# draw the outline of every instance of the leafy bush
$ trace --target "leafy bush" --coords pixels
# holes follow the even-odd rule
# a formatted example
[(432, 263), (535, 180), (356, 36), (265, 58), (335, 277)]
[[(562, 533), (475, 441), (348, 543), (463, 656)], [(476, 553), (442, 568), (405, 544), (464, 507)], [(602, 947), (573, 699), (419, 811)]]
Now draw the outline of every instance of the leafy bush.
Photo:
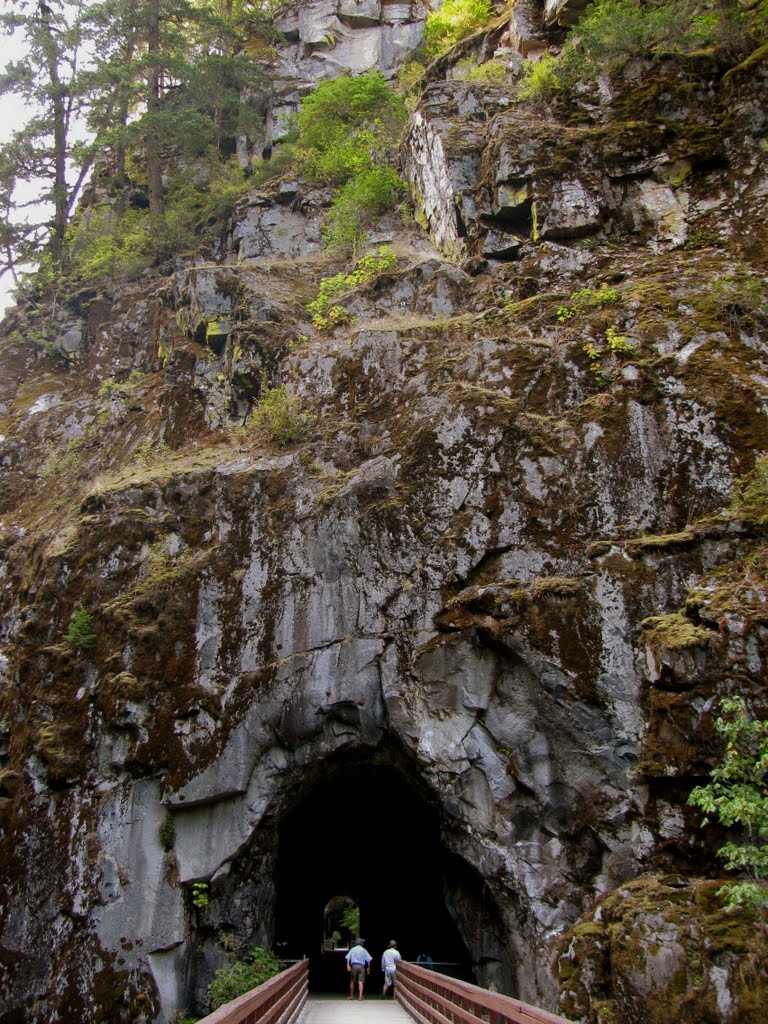
[(307, 305), (307, 311), (311, 314), (313, 326), (321, 330), (329, 330), (342, 323), (351, 322), (351, 317), (345, 307), (331, 304), (334, 298), (344, 292), (368, 283), (378, 274), (395, 264), (397, 259), (390, 246), (381, 246), (377, 252), (367, 254), (358, 259), (352, 272), (348, 274), (340, 273), (331, 277), (321, 279), (318, 297)]
[(261, 947), (255, 947), (245, 960), (235, 961), (231, 964), (218, 970), (208, 988), (208, 993), (211, 1000), (211, 1009), (214, 1010), (244, 994), (278, 974), (282, 969), (282, 965), (272, 952)]
[(96, 646), (97, 638), (93, 628), (93, 618), (86, 608), (79, 608), (72, 615), (65, 635), (65, 639), (72, 649), (77, 651), (89, 650)]
[(172, 817), (168, 814), (159, 827), (158, 833), (161, 846), (166, 852), (174, 848), (176, 836), (175, 824)]
[(486, 85), (499, 85), (506, 79), (510, 70), (507, 62), (497, 59), (491, 59), (479, 64), (473, 56), (456, 64), (455, 77), (459, 80)]
[(339, 186), (372, 167), (395, 142), (405, 121), (406, 113), (402, 98), (395, 93), (379, 71), (374, 70), (354, 78), (348, 75), (321, 82), (313, 92), (303, 99), (295, 118), (296, 136), (296, 153), (303, 172), (316, 181)]
[(285, 385), (274, 388), (267, 388), (263, 382), (261, 397), (252, 419), (253, 424), (264, 428), (271, 439), (282, 446), (306, 441), (310, 419), (309, 416), (301, 412), (299, 399), (288, 394)]
[(257, 187), (286, 170), (296, 159), (293, 145), (286, 142), (275, 149), (269, 160), (252, 161), (252, 173), (247, 182), (249, 188)]
[(719, 313), (724, 317), (737, 320), (755, 313), (768, 311), (768, 305), (765, 285), (761, 279), (753, 277), (742, 266), (713, 280), (712, 295)]
[(210, 885), (206, 882), (195, 882), (192, 886), (192, 901), (193, 905), (199, 908), (203, 908), (207, 907), (210, 901)]
[(527, 62), (520, 93), (521, 98), (545, 98), (551, 96), (559, 89), (596, 76), (602, 71), (618, 68), (630, 57), (675, 52), (685, 52), (722, 41), (725, 33), (733, 30), (726, 28), (726, 18), (720, 9), (703, 11), (699, 0), (658, 0), (650, 3), (645, 0), (593, 0), (567, 40), (559, 60), (548, 54), (536, 61)]
[(742, 836), (727, 843), (717, 851), (727, 870), (743, 872), (749, 880), (721, 887), (718, 894), (723, 898), (728, 909), (744, 906), (756, 909), (768, 906), (768, 822), (768, 721), (755, 718), (743, 697), (736, 695), (720, 702), (720, 716), (715, 719), (715, 728), (725, 739), (725, 751), (722, 761), (712, 770), (709, 784), (693, 788), (688, 802), (704, 811), (703, 825), (713, 815), (725, 828), (742, 828)]
[(635, 347), (627, 340), (626, 336), (620, 334), (616, 325), (610, 325), (606, 331), (606, 340), (611, 351), (614, 352), (629, 354), (634, 353)]
[(103, 203), (84, 212), (80, 220), (71, 226), (67, 236), (67, 253), (70, 272), (78, 279), (99, 285), (129, 280), (161, 258), (200, 242), (211, 228), (222, 222), (232, 211), (237, 200), (250, 185), (235, 159), (225, 162), (214, 158), (175, 174), (169, 182), (165, 214), (159, 223), (153, 221), (147, 210), (127, 209), (122, 211), (114, 204)]
[(548, 99), (563, 87), (558, 71), (559, 66), (557, 59), (551, 54), (545, 53), (535, 60), (525, 60), (524, 65), (524, 72), (520, 82), (519, 95), (521, 99), (534, 98)]
[(52, 454), (41, 469), (39, 473), (41, 479), (46, 479), (63, 473), (71, 469), (79, 463), (82, 457), (82, 447), (85, 437), (81, 436), (70, 440), (63, 449)]
[(112, 281), (118, 282), (130, 279), (152, 264), (155, 257), (150, 221), (147, 212), (138, 210), (127, 210), (121, 214), (113, 206), (101, 205), (86, 212), (81, 221), (70, 229), (67, 239), (71, 271), (79, 278), (85, 281), (98, 283)]
[(358, 905), (354, 904), (345, 909), (342, 916), (342, 926), (347, 929), (355, 936), (360, 935), (360, 909)]
[(738, 514), (747, 514), (758, 515), (761, 520), (768, 519), (768, 454), (761, 454), (757, 459), (753, 471), (738, 481), (733, 493), (730, 505), (732, 511)]
[(407, 115), (403, 98), (393, 91), (380, 72), (375, 70), (354, 78), (348, 75), (322, 82), (302, 103), (295, 119), (295, 152), (302, 171), (314, 181), (339, 187), (334, 196), (325, 232), (326, 246), (353, 252), (365, 238), (365, 228), (388, 209), (395, 209), (405, 188), (395, 171), (386, 165), (386, 160), (398, 137)]
[(426, 68), (424, 64), (418, 61), (409, 61), (402, 64), (397, 73), (397, 91), (403, 97), (406, 109), (410, 111), (415, 109), (425, 76)]
[(193, 168), (180, 172), (171, 179), (168, 186), (163, 240), (166, 251), (171, 253), (191, 244), (205, 234), (207, 228), (221, 223), (231, 214), (237, 201), (250, 185), (236, 158), (224, 162), (214, 159), (208, 168)]
[(373, 167), (360, 173), (335, 193), (324, 229), (325, 248), (340, 250), (349, 253), (354, 253), (367, 241), (367, 231), (383, 213), (395, 209), (403, 196), (406, 186), (395, 170), (389, 167)]
[(460, 41), (488, 24), (494, 18), (494, 11), (491, 0), (445, 0), (440, 9), (428, 15), (424, 32), (424, 44), (426, 53), (431, 57), (436, 57), (448, 50)]
[(568, 321), (584, 309), (602, 307), (615, 304), (619, 298), (618, 290), (607, 285), (602, 285), (597, 289), (586, 287), (572, 292), (570, 298), (571, 305), (558, 307), (556, 311), (556, 319), (562, 323)]

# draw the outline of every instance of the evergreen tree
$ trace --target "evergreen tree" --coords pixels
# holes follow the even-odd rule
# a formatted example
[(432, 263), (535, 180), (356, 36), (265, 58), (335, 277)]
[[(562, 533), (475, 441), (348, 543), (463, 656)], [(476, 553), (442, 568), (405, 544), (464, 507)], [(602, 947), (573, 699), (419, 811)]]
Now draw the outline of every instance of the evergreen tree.
[[(23, 56), (8, 66), (0, 79), (0, 95), (16, 94), (34, 113), (25, 125), (14, 132), (9, 142), (0, 148), (0, 202), (3, 208), (3, 220), (0, 236), (8, 264), (1, 269), (16, 272), (19, 266), (37, 259), (45, 245), (49, 245), (54, 262), (60, 263), (67, 225), (81, 188), (92, 163), (93, 149), (78, 132), (84, 101), (78, 81), (79, 63), (81, 56), (80, 6), (63, 0), (15, 0), (13, 10), (0, 16), (0, 28), (20, 39)], [(21, 195), (19, 187), (31, 180), (39, 183), (39, 192), (33, 198)], [(34, 207), (46, 211), (28, 221), (23, 211)]]
[[(0, 91), (17, 93), (37, 111), (0, 151), (0, 249), (13, 273), (24, 264), (35, 263), (48, 251), (53, 272), (60, 271), (65, 260), (67, 232), (79, 193), (98, 152), (102, 167), (111, 170), (115, 195), (113, 221), (117, 224), (124, 207), (120, 187), (127, 182), (126, 170), (129, 153), (145, 166), (148, 205), (157, 238), (164, 234), (164, 171), (179, 158), (231, 152), (235, 136), (253, 129), (247, 95), (264, 80), (263, 57), (269, 56), (270, 12), (274, 4), (264, 0), (117, 0), (50, 0), (16, 0), (14, 12), (1, 16), (0, 24), (6, 31), (20, 33), (24, 58), (7, 68), (0, 82)], [(31, 205), (54, 212), (26, 224), (19, 185), (28, 180), (44, 182)]]

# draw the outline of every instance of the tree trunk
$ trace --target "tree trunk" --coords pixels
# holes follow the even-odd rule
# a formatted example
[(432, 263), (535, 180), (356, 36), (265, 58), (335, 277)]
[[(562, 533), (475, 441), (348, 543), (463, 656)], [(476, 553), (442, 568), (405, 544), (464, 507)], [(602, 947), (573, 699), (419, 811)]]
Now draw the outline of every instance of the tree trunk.
[(164, 210), (161, 159), (161, 141), (157, 124), (152, 119), (160, 112), (161, 86), (160, 57), (160, 0), (148, 0), (147, 5), (148, 30), (147, 39), (148, 43), (147, 108), (149, 119), (146, 141), (147, 149), (149, 204), (150, 214), (154, 217), (162, 217)]
[(41, 26), (43, 31), (42, 42), (50, 85), (53, 119), (52, 131), (54, 140), (53, 161), (54, 178), (53, 187), (54, 218), (51, 239), (52, 254), (56, 264), (60, 264), (62, 256), (64, 238), (67, 225), (69, 203), (66, 176), (66, 170), (68, 114), (66, 102), (66, 87), (61, 80), (59, 70), (59, 50), (51, 17), (51, 10), (44, 0), (38, 0), (38, 8)]

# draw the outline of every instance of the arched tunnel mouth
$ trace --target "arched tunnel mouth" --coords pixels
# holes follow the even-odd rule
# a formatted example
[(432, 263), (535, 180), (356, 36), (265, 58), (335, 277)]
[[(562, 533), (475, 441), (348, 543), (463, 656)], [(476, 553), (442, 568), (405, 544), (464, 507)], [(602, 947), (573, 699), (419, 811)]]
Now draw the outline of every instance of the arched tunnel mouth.
[(344, 957), (354, 929), (340, 927), (335, 909), (359, 907), (359, 934), (373, 958), (367, 989), (380, 992), (383, 978), (380, 968), (381, 954), (391, 939), (397, 940), (403, 959), (414, 961), (421, 956), (430, 958), (441, 971), (472, 981), (471, 959), (446, 904), (445, 878), (456, 875), (456, 859), (441, 843), (439, 811), (401, 771), (390, 765), (368, 764), (352, 760), (327, 766), (322, 777), (313, 781), (283, 818), (279, 827), (276, 885), (275, 951), (284, 959), (310, 958), (310, 991), (344, 993), (348, 984)]

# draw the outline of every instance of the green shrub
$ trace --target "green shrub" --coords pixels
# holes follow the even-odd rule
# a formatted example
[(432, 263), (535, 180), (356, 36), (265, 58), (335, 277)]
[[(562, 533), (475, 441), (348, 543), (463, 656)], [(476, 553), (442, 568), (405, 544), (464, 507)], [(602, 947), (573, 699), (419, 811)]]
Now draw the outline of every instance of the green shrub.
[(519, 94), (520, 99), (546, 99), (550, 98), (563, 87), (558, 74), (558, 61), (552, 54), (544, 53), (537, 60), (525, 60), (523, 75), (520, 81)]
[(353, 78), (349, 75), (321, 82), (313, 92), (303, 99), (295, 118), (296, 139), (295, 149), (302, 170), (307, 176), (320, 183), (339, 185), (369, 169), (382, 158), (396, 140), (405, 121), (406, 113), (402, 98), (395, 93), (379, 71), (375, 70)]
[(457, 43), (488, 24), (494, 17), (494, 11), (491, 0), (445, 0), (440, 9), (428, 15), (424, 32), (424, 45), (426, 53), (433, 58), (447, 51)]
[(406, 186), (394, 169), (380, 166), (363, 171), (335, 193), (324, 228), (324, 239), (326, 248), (340, 250), (347, 253), (355, 253), (368, 240), (366, 229), (372, 227), (383, 213), (396, 209), (404, 194)]
[(497, 59), (492, 59), (479, 64), (473, 56), (456, 64), (455, 77), (459, 80), (486, 85), (500, 85), (509, 75), (509, 65), (504, 61)]
[(634, 346), (627, 340), (626, 336), (620, 334), (616, 325), (610, 325), (606, 331), (606, 340), (611, 351), (628, 354), (632, 354), (635, 350)]
[(70, 269), (78, 279), (98, 284), (114, 281), (118, 282), (130, 279), (152, 264), (155, 254), (150, 220), (147, 212), (133, 209), (119, 213), (114, 206), (104, 204), (87, 211), (77, 225), (72, 227), (67, 237)]
[(424, 80), (426, 69), (424, 64), (418, 61), (407, 61), (398, 69), (396, 90), (403, 97), (406, 109), (410, 111), (415, 110)]
[(720, 716), (715, 719), (715, 728), (725, 739), (725, 749), (722, 761), (710, 772), (710, 781), (707, 785), (695, 787), (689, 797), (689, 804), (699, 807), (704, 813), (703, 825), (713, 816), (728, 829), (739, 829), (740, 833), (717, 851), (727, 870), (740, 872), (747, 880), (721, 887), (718, 891), (729, 911), (743, 906), (755, 909), (768, 907), (768, 792), (766, 785), (768, 774), (768, 720), (757, 719), (742, 696), (736, 695), (720, 701)]
[(261, 947), (256, 947), (245, 960), (235, 962), (218, 970), (208, 988), (208, 992), (211, 1002), (211, 1009), (214, 1010), (244, 994), (278, 974), (282, 969), (282, 965), (272, 952)]
[(130, 280), (159, 259), (199, 243), (231, 213), (236, 202), (250, 184), (235, 159), (223, 163), (216, 158), (175, 174), (168, 183), (165, 213), (159, 221), (153, 221), (147, 210), (126, 209), (122, 211), (114, 204), (103, 203), (86, 211), (68, 232), (66, 243), (69, 272), (79, 280), (100, 285)]
[(302, 172), (316, 182), (337, 186), (325, 230), (325, 240), (328, 247), (354, 252), (364, 240), (366, 227), (387, 210), (397, 208), (405, 187), (394, 170), (385, 163), (396, 142), (407, 115), (403, 98), (396, 94), (378, 70), (354, 78), (348, 75), (323, 82), (303, 100), (295, 119), (295, 152)]
[(762, 280), (751, 276), (740, 266), (736, 271), (726, 273), (712, 282), (712, 294), (719, 313), (736, 317), (745, 316), (766, 310), (766, 287)]
[(251, 184), (235, 159), (224, 162), (214, 158), (203, 174), (200, 167), (179, 172), (170, 179), (167, 192), (162, 245), (168, 253), (175, 253), (181, 248), (188, 247), (205, 235), (207, 228), (220, 224), (231, 214), (238, 200)]
[(105, 378), (100, 385), (97, 393), (100, 398), (109, 397), (123, 393), (130, 393), (143, 376), (142, 371), (136, 370), (132, 370), (129, 376), (123, 380), (119, 380), (114, 377)]
[(273, 153), (270, 159), (252, 162), (252, 173), (247, 182), (249, 188), (256, 187), (287, 170), (296, 159), (293, 145), (289, 143), (282, 143)]
[(556, 311), (556, 319), (562, 323), (568, 321), (584, 309), (608, 306), (617, 303), (619, 298), (618, 290), (607, 285), (602, 285), (597, 289), (586, 287), (572, 292), (570, 298), (570, 305), (558, 307)]
[[(570, 86), (581, 80), (596, 77), (599, 72), (619, 68), (629, 57), (688, 51), (717, 42), (722, 32), (721, 19), (702, 12), (699, 0), (659, 0), (651, 4), (644, 0), (593, 0), (567, 40), (559, 60), (538, 72), (541, 86), (553, 90), (552, 76), (563, 86)], [(533, 81), (534, 91), (529, 95), (540, 95)], [(523, 89), (530, 87), (527, 78)]]
[(82, 457), (82, 446), (85, 438), (81, 436), (71, 439), (63, 449), (51, 455), (39, 472), (40, 479), (44, 479), (64, 473), (78, 464)]
[(176, 836), (175, 824), (173, 818), (168, 814), (161, 824), (158, 831), (160, 843), (164, 851), (169, 851), (174, 848)]
[(73, 650), (78, 652), (91, 649), (96, 646), (97, 638), (93, 628), (93, 619), (90, 613), (84, 608), (79, 608), (72, 615), (65, 634), (65, 640)]
[(321, 279), (318, 297), (307, 305), (307, 311), (311, 314), (313, 326), (321, 330), (329, 330), (342, 323), (351, 322), (351, 317), (345, 307), (331, 304), (334, 298), (344, 292), (368, 283), (376, 276), (396, 263), (397, 259), (390, 246), (381, 246), (378, 251), (364, 255), (358, 259), (352, 272), (346, 274), (342, 272), (334, 276)]
[(759, 516), (761, 520), (768, 517), (768, 454), (762, 453), (757, 459), (753, 471), (738, 481), (733, 493), (730, 505), (732, 511), (737, 514), (749, 514)]
[(269, 389), (263, 385), (261, 397), (252, 418), (254, 425), (264, 428), (271, 439), (282, 446), (304, 441), (307, 437), (310, 417), (301, 412), (299, 399), (288, 394), (285, 385)]
[(206, 882), (195, 882), (192, 886), (192, 902), (194, 906), (202, 909), (208, 906), (210, 899), (210, 885)]

